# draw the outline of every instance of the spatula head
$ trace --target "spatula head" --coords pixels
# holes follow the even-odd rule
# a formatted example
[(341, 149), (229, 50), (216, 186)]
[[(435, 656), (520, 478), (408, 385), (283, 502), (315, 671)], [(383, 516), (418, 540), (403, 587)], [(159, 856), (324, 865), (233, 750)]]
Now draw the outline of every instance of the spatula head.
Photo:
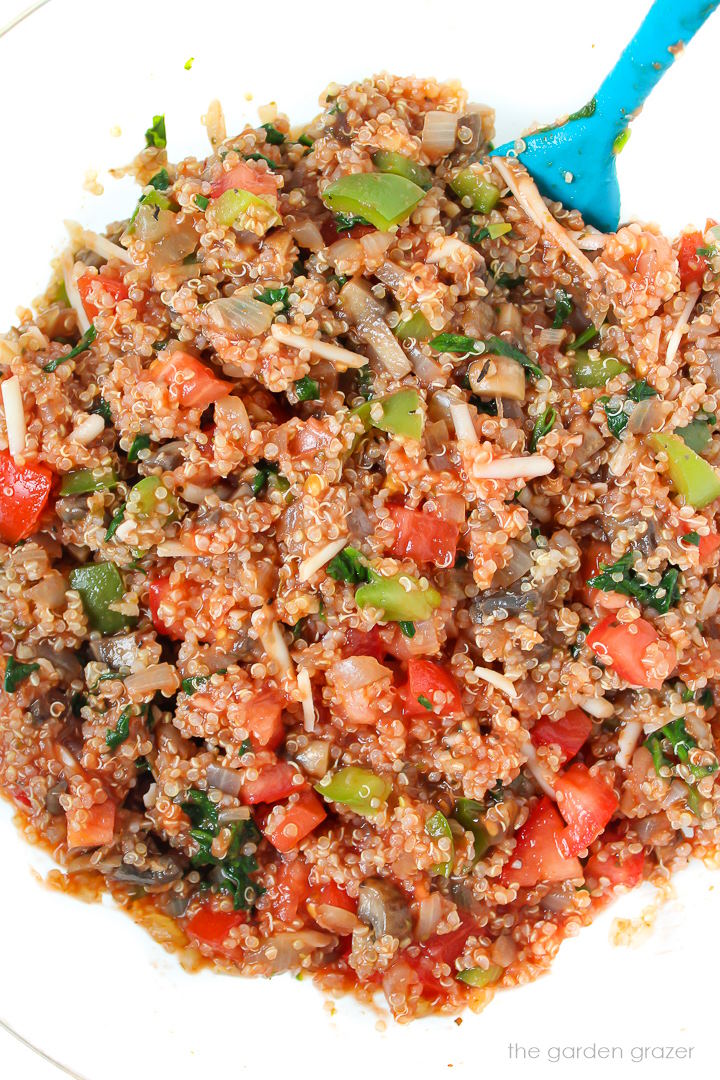
[(492, 151), (491, 156), (516, 156), (533, 177), (543, 195), (579, 211), (586, 222), (605, 232), (616, 230), (619, 224), (620, 206), (620, 195), (616, 171), (616, 157), (611, 141), (608, 145), (607, 128), (598, 124), (594, 115), (570, 120), (559, 126), (538, 132), (515, 142), (505, 144)]

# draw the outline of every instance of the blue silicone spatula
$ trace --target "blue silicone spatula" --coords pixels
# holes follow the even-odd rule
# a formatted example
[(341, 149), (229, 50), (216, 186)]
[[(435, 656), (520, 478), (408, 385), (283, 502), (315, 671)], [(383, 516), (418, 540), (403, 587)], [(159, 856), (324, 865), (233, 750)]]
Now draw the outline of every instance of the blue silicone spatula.
[(652, 89), (672, 63), (676, 54), (692, 37), (718, 5), (720, 0), (655, 0), (638, 30), (589, 104), (560, 125), (548, 128), (494, 149), (491, 156), (516, 156), (533, 176), (543, 194), (581, 212), (586, 221), (603, 231), (614, 231), (619, 225), (620, 195), (616, 171), (616, 151), (626, 129)]

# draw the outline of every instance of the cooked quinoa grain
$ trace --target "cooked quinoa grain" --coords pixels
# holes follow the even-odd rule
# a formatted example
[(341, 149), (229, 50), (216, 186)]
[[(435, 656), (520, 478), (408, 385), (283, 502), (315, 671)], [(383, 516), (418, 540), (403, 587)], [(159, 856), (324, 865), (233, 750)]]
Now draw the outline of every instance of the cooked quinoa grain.
[(207, 111), (212, 156), (169, 163), (159, 116), (134, 167), (143, 191), (132, 214), (100, 236), (77, 228), (43, 304), (0, 340), (0, 569), (3, 676), (0, 718), (0, 784), (25, 820), (26, 834), (47, 842), (75, 891), (102, 886), (163, 941), (249, 976), (308, 969), (329, 989), (384, 996), (399, 1021), (433, 1009), (451, 1013), (545, 972), (564, 938), (577, 932), (614, 894), (715, 850), (720, 836), (715, 697), (720, 665), (717, 499), (720, 495), (720, 267), (715, 226), (668, 241), (653, 227), (630, 223), (607, 237), (585, 226), (577, 213), (543, 200), (517, 161), (487, 158), (493, 111), (469, 102), (459, 84), (384, 75), (325, 92), (320, 115), (300, 133), (279, 113), (229, 139), (218, 102)]

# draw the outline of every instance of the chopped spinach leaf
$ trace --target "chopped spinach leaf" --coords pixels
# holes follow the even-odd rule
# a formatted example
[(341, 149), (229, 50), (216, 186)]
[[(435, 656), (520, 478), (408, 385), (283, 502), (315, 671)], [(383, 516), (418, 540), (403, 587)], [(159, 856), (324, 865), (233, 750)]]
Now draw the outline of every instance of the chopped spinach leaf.
[(244, 160), (262, 160), (267, 164), (272, 171), (276, 171), (279, 167), (277, 163), (267, 156), (259, 152), (255, 152), (244, 155)]
[(558, 329), (562, 327), (569, 317), (573, 310), (574, 306), (572, 298), (568, 292), (563, 289), (558, 289), (555, 294), (556, 302), (555, 313), (552, 325), (554, 329)]
[(181, 680), (181, 688), (185, 694), (189, 696), (202, 689), (207, 684), (208, 678), (205, 676), (192, 676)]
[(312, 147), (314, 144), (314, 140), (304, 133), (302, 133), (298, 138), (298, 143), (306, 147)]
[(400, 620), (398, 625), (403, 635), (409, 638), (413, 638), (415, 636), (416, 630), (414, 623), (412, 621)]
[(235, 909), (251, 909), (264, 890), (250, 878), (259, 868), (254, 855), (242, 854), (247, 845), (258, 845), (260, 834), (252, 819), (235, 822), (230, 826), (232, 835), (225, 855), (221, 860), (212, 853), (212, 844), (220, 830), (218, 809), (206, 793), (195, 789), (190, 789), (181, 807), (192, 823), (190, 834), (197, 844), (197, 850), (191, 857), (191, 862), (196, 868), (213, 867), (212, 877), (216, 888), (231, 893)]
[(709, 688), (705, 688), (697, 699), (697, 703), (702, 707), (706, 709), (712, 707), (714, 704), (714, 697), (712, 692)]
[(159, 191), (166, 191), (170, 186), (170, 182), (169, 175), (166, 169), (162, 168), (149, 180), (149, 185)]
[(471, 224), (468, 239), (471, 244), (477, 244), (490, 236), (489, 227), (486, 226), (479, 228), (474, 224)]
[(277, 464), (261, 459), (257, 465), (257, 471), (251, 483), (251, 488), (253, 493), (256, 497), (264, 491), (273, 476), (279, 477), (279, 468)]
[(544, 373), (537, 363), (533, 361), (521, 350), (498, 336), (491, 336), (485, 343), (486, 352), (506, 357), (512, 358), (522, 365), (524, 369), (536, 378), (544, 378)]
[(293, 384), (299, 401), (317, 400), (319, 397), (319, 384), (313, 379), (308, 376), (305, 376)]
[(146, 434), (140, 434), (135, 437), (129, 449), (127, 457), (129, 463), (136, 462), (139, 458), (140, 452), (149, 448), (150, 444), (150, 437)]
[(265, 138), (268, 143), (272, 145), (281, 145), (285, 140), (285, 135), (281, 132), (271, 123), (266, 123), (261, 125), (265, 132), (266, 133)]
[(338, 233), (349, 231), (358, 226), (367, 226), (371, 224), (363, 217), (359, 215), (340, 213), (335, 213), (334, 218), (335, 228)]
[(127, 706), (121, 713), (114, 729), (107, 729), (106, 738), (106, 744), (112, 750), (114, 750), (129, 738), (129, 723), (131, 715), (131, 706)]
[(90, 410), (91, 413), (100, 415), (107, 425), (112, 425), (112, 415), (109, 404), (105, 399), (101, 397), (93, 405)]
[(419, 695), (417, 699), (419, 704), (423, 706), (427, 710), (432, 711), (432, 704), (428, 698), (424, 695)]
[(210, 199), (203, 195), (200, 194), (196, 195), (194, 200), (196, 204), (200, 210), (205, 211), (209, 205)]
[(695, 546), (699, 546), (700, 538), (699, 534), (695, 531), (692, 531), (684, 535), (680, 538), (686, 543)]
[(436, 351), (457, 354), (469, 354), (473, 355), (478, 354), (482, 351), (478, 346), (477, 342), (474, 338), (469, 336), (451, 333), (442, 333), (433, 338), (429, 343), (431, 348)]
[(76, 357), (88, 349), (96, 339), (97, 333), (95, 326), (91, 324), (87, 331), (83, 334), (78, 343), (65, 355), (51, 361), (43, 367), (43, 371), (49, 373), (53, 372), (63, 363)]
[(592, 324), (581, 333), (571, 345), (570, 348), (573, 351), (577, 350), (583, 347), (593, 340), (599, 334), (599, 330)]
[(627, 395), (630, 400), (636, 403), (657, 396), (657, 391), (643, 379), (634, 382), (628, 390)]
[(266, 288), (254, 298), (265, 304), (272, 306), (278, 304), (282, 305), (281, 311), (285, 312), (290, 308), (289, 295), (290, 291), (288, 287), (284, 286), (276, 288)]
[(680, 570), (676, 567), (668, 566), (662, 576), (659, 584), (655, 586), (649, 584), (632, 568), (638, 553), (629, 551), (612, 565), (601, 565), (599, 575), (587, 580), (589, 585), (602, 591), (615, 592), (637, 599), (641, 604), (651, 607), (663, 615), (680, 600), (679, 580)]
[(523, 276), (516, 276), (506, 273), (501, 273), (495, 277), (495, 281), (498, 286), (509, 290), (524, 283), (525, 279)]
[(8, 656), (6, 664), (3, 687), (6, 693), (14, 693), (18, 687), (30, 674), (39, 669), (40, 665), (34, 662), (28, 663), (23, 663), (17, 660), (12, 656)]
[(611, 433), (618, 439), (620, 439), (627, 425), (629, 418), (629, 414), (625, 409), (625, 404), (623, 400), (617, 396), (610, 397), (605, 394), (598, 399), (603, 406), (606, 416), (607, 425)]
[(548, 405), (540, 417), (535, 422), (529, 444), (530, 453), (536, 451), (539, 440), (550, 432), (556, 423), (557, 417), (556, 410)]
[(118, 508), (111, 519), (109, 526), (105, 535), (105, 543), (112, 539), (124, 518), (126, 504), (124, 501)]
[(326, 571), (329, 576), (335, 580), (355, 584), (363, 584), (370, 581), (369, 569), (364, 561), (364, 557), (353, 547), (347, 546), (340, 552), (327, 564)]

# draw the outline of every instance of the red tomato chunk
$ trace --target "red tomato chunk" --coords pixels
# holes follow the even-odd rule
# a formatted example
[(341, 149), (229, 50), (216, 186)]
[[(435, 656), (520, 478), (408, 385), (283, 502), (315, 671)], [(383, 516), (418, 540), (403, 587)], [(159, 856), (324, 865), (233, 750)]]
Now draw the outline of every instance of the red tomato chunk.
[(53, 475), (49, 469), (41, 465), (26, 464), (18, 468), (8, 451), (0, 451), (0, 537), (6, 544), (15, 544), (19, 541), (28, 537), (35, 531), (50, 494)]
[(396, 506), (391, 506), (390, 514), (395, 524), (396, 532), (392, 553), (398, 558), (410, 558), (420, 564), (432, 564), (441, 568), (448, 568), (454, 564), (459, 534), (459, 526), (428, 512)]
[(592, 721), (581, 709), (574, 709), (555, 722), (545, 717), (540, 717), (536, 722), (531, 733), (532, 742), (537, 747), (542, 746), (559, 745), (565, 762), (575, 756), (587, 740), (592, 730)]
[(311, 790), (301, 791), (295, 802), (285, 806), (279, 818), (273, 813), (263, 829), (264, 834), (277, 850), (284, 853), (293, 849), (327, 817), (324, 806)]
[[(659, 689), (676, 667), (677, 660), (674, 647), (668, 642), (662, 641), (652, 625), (645, 619), (639, 618), (630, 623), (621, 623), (612, 615), (608, 615), (593, 628), (587, 639), (587, 643), (601, 662), (611, 666), (618, 676), (631, 686)], [(660, 667), (654, 670), (652, 664), (648, 664), (648, 649), (657, 643), (659, 647), (655, 652), (660, 660)]]
[(567, 827), (563, 831), (558, 844), (560, 850), (567, 858), (576, 855), (588, 847), (603, 831), (618, 807), (618, 798), (613, 789), (600, 778), (592, 774), (584, 764), (576, 763), (566, 770), (557, 781), (555, 786), (558, 798), (558, 809), (567, 823)]
[(527, 820), (516, 835), (516, 847), (503, 869), (500, 879), (502, 885), (516, 884), (522, 887), (532, 887), (543, 881), (553, 882), (583, 877), (583, 869), (578, 859), (561, 852), (559, 842), (563, 829), (562, 819), (550, 799), (544, 795), (532, 809)]
[[(408, 681), (401, 691), (404, 715), (408, 717), (419, 716), (426, 716), (431, 712), (441, 715), (463, 713), (462, 699), (459, 688), (453, 677), (440, 665), (431, 661), (411, 658), (408, 662)], [(435, 695), (440, 695), (440, 704), (436, 700)]]

